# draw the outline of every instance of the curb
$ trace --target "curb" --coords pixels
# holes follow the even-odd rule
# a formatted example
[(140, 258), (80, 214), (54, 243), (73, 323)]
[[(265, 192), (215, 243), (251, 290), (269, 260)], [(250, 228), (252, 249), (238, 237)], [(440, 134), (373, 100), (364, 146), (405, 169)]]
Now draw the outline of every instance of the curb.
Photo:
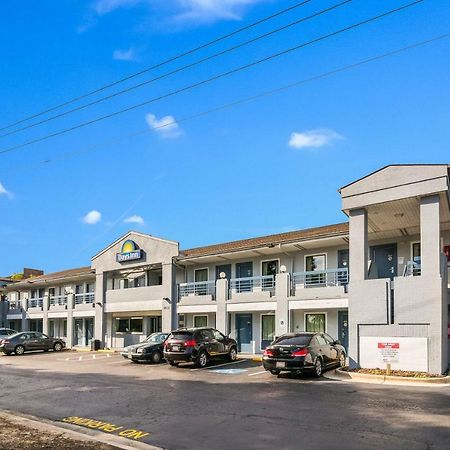
[(140, 442), (130, 441), (124, 438), (86, 429), (86, 432), (80, 432), (78, 427), (69, 424), (56, 422), (50, 420), (7, 410), (0, 411), (0, 416), (16, 424), (24, 426), (28, 426), (39, 431), (44, 431), (52, 433), (57, 433), (61, 436), (74, 440), (88, 442), (97, 442), (115, 447), (119, 449), (130, 450), (142, 449), (143, 450), (164, 450), (163, 448)]
[(340, 369), (336, 369), (333, 371), (327, 372), (324, 376), (331, 379), (341, 381), (346, 381), (366, 383), (398, 385), (399, 384), (416, 386), (418, 385), (436, 387), (444, 387), (450, 385), (450, 376), (434, 378), (422, 378), (404, 377), (380, 375), (375, 375), (344, 371)]

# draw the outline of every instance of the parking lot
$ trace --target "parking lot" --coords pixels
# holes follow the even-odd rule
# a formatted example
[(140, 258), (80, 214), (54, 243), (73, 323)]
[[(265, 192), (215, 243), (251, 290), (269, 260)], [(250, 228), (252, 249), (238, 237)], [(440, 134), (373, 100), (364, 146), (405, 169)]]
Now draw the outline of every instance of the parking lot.
[(89, 434), (93, 430), (118, 435), (132, 442), (146, 443), (170, 449), (282, 448), (345, 449), (379, 448), (402, 449), (448, 448), (450, 403), (449, 389), (389, 386), (343, 383), (324, 378), (318, 380), (305, 376), (282, 375), (277, 377), (265, 372), (259, 362), (246, 359), (230, 363), (216, 362), (204, 369), (182, 366), (134, 364), (117, 354), (64, 351), (0, 357), (1, 408), (65, 423)]

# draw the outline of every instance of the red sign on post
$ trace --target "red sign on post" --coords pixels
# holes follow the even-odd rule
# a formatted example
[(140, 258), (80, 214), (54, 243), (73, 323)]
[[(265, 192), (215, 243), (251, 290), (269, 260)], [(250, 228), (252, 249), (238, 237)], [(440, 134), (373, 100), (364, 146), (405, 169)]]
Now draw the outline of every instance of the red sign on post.
[(386, 348), (399, 349), (400, 346), (399, 343), (383, 343), (379, 342), (378, 344), (378, 348), (382, 349)]
[(383, 362), (388, 363), (398, 362), (399, 355), (400, 343), (398, 342), (378, 342), (378, 346), (380, 357)]

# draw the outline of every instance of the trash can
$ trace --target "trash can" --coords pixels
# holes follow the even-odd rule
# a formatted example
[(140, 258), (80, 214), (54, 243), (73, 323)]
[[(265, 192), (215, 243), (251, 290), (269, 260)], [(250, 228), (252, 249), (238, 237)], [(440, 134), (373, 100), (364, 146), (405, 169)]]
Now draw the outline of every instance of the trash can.
[(91, 351), (96, 351), (100, 349), (100, 340), (96, 339), (91, 339), (90, 343), (91, 345)]

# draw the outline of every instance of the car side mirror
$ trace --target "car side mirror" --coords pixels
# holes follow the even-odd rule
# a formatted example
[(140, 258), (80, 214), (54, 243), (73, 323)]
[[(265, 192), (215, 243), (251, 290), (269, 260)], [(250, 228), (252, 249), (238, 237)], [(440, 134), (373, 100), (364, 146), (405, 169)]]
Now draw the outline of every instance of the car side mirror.
[(341, 344), (340, 340), (335, 340), (333, 343), (333, 345), (341, 345)]

